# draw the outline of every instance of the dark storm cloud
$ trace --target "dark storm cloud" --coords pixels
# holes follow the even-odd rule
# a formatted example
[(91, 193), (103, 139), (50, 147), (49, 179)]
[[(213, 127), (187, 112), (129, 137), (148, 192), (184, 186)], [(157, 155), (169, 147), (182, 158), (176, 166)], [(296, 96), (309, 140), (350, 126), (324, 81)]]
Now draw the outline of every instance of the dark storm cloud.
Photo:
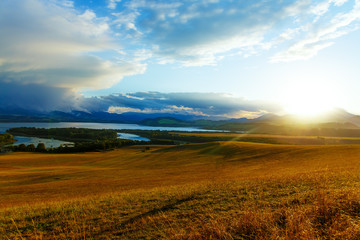
[(28, 84), (8, 83), (0, 82), (0, 109), (5, 109), (9, 110), (14, 109), (21, 109), (31, 111), (35, 111), (46, 112), (56, 110), (65, 111), (69, 111), (79, 109), (77, 105), (81, 99), (77, 94), (70, 90), (65, 88), (56, 88), (38, 84)]

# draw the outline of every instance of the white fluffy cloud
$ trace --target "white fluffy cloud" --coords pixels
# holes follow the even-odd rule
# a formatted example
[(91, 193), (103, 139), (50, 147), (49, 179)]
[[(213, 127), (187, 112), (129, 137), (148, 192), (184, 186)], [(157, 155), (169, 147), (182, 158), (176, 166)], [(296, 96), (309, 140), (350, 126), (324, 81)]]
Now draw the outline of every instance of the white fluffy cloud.
[(137, 63), (117, 62), (109, 58), (104, 58), (106, 52), (118, 47), (115, 43), (107, 18), (99, 18), (91, 9), (80, 13), (74, 9), (71, 1), (18, 0), (17, 0), (2, 0), (0, 4), (0, 27), (1, 31), (0, 46), (0, 81), (28, 83), (39, 83), (51, 86), (77, 89), (82, 88), (103, 88), (108, 87), (120, 80), (125, 76), (144, 72), (145, 65)]
[(154, 60), (162, 64), (174, 62), (187, 66), (215, 64), (228, 55), (241, 54), (245, 57), (271, 49), (276, 49), (275, 55), (271, 58), (272, 62), (290, 61), (309, 58), (315, 55), (321, 50), (332, 45), (335, 39), (357, 29), (360, 17), (360, 0), (333, 0), (313, 1), (309, 0), (289, 1), (276, 0), (255, 2), (251, 1), (197, 1), (187, 0), (183, 1), (147, 0), (106, 0), (104, 7), (112, 13), (105, 17), (99, 17), (92, 9), (77, 11), (73, 2), (68, 0), (1, 0), (0, 5), (0, 82), (11, 82), (45, 84), (50, 86), (77, 89), (90, 88), (108, 88), (126, 76), (143, 73), (149, 60)]
[[(320, 50), (330, 46), (334, 43), (333, 40), (358, 28), (359, 27), (353, 23), (359, 22), (360, 18), (360, 1), (356, 0), (353, 7), (350, 11), (338, 13), (334, 16), (330, 16), (328, 21), (320, 21), (318, 18), (314, 21), (303, 26), (302, 25), (303, 37), (296, 41), (287, 49), (276, 54), (271, 60), (275, 62), (289, 61), (307, 59), (316, 55)], [(336, 6), (342, 6), (346, 1), (338, 1), (328, 0), (330, 1), (325, 1), (317, 5), (313, 8), (313, 13), (317, 15), (323, 15), (328, 11), (330, 6), (332, 3)]]
[(234, 1), (230, 0), (218, 1), (196, 1), (188, 0), (182, 1), (128, 0), (120, 2), (121, 7), (114, 11), (114, 23), (119, 35), (128, 38), (132, 38), (135, 42), (147, 47), (157, 58), (159, 63), (179, 62), (184, 65), (208, 65), (215, 64), (225, 56), (240, 52), (244, 57), (274, 48), (278, 53), (271, 59), (273, 62), (298, 60), (308, 58), (316, 55), (318, 51), (332, 44), (332, 40), (354, 29), (359, 13), (359, 0), (327, 0), (317, 1), (311, 0), (283, 1), (279, 0), (263, 1)]
[(164, 63), (178, 61), (185, 65), (204, 65), (213, 64), (225, 54), (230, 51), (236, 49), (262, 48), (262, 42), (265, 35), (279, 18), (284, 18), (286, 14), (283, 8), (280, 11), (270, 4), (253, 4), (252, 2), (240, 1), (235, 2), (231, 1), (155, 1), (136, 0), (126, 2), (126, 11), (132, 13), (125, 15), (121, 12), (117, 13), (115, 23), (123, 23), (118, 26), (120, 31), (125, 30), (137, 31), (134, 37), (151, 46), (153, 53), (159, 57), (159, 62)]
[(121, 2), (121, 0), (108, 0), (108, 8), (111, 9), (115, 9), (117, 5), (118, 2)]
[(195, 111), (193, 108), (181, 106), (172, 105), (168, 106), (164, 105), (164, 108), (160, 109), (156, 109), (148, 108), (143, 109), (127, 107), (122, 107), (110, 106), (107, 112), (120, 114), (129, 112), (136, 113), (163, 113), (178, 114), (191, 115), (208, 117), (211, 116), (200, 111)]

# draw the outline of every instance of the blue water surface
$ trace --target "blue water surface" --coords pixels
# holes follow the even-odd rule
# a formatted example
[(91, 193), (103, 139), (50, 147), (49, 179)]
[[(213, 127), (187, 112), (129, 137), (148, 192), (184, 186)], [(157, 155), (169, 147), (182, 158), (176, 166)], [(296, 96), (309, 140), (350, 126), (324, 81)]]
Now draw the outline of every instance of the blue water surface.
[[(25, 122), (23, 123), (19, 122), (13, 123), (0, 123), (0, 133), (5, 133), (7, 129), (19, 127), (51, 128), (68, 128), (72, 127), (79, 128), (102, 129), (118, 129), (116, 130), (125, 129), (154, 130), (171, 131), (188, 131), (186, 132), (199, 131), (209, 132), (213, 130), (202, 129), (194, 127), (160, 127), (146, 126), (135, 124), (108, 123), (79, 122), (58, 122), (54, 123), (34, 122)], [(23, 143), (26, 145), (33, 144), (36, 146), (40, 142), (44, 143), (46, 147), (57, 147), (65, 143), (70, 143), (68, 142), (59, 140), (30, 137), (14, 136), (17, 142), (13, 144), (17, 145)], [(150, 141), (149, 139), (133, 134), (123, 133), (119, 132), (119, 137), (117, 138), (126, 139), (144, 141)]]

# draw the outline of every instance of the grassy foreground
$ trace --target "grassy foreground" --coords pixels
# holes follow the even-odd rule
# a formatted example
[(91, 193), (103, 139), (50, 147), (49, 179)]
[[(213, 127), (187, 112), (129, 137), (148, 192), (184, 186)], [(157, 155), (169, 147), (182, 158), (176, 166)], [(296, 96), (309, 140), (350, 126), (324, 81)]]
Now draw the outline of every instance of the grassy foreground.
[(328, 146), (276, 145), (232, 142), (217, 142), (170, 147), (164, 146), (151, 146), (149, 151), (143, 146), (133, 146), (109, 152), (61, 155), (17, 153), (0, 155), (0, 239), (269, 239), (360, 239), (360, 146), (350, 145)]

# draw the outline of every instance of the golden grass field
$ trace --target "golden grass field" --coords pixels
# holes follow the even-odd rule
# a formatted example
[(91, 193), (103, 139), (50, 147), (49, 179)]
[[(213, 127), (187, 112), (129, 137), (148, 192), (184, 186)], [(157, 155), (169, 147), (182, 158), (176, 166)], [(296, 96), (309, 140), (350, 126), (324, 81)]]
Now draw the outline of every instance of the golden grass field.
[(208, 143), (173, 146), (150, 146), (150, 150), (145, 150), (145, 146), (131, 146), (108, 152), (73, 154), (8, 153), (0, 155), (0, 239), (360, 239), (360, 145), (290, 145), (231, 142), (214, 142)]
[(256, 142), (269, 143), (299, 145), (339, 145), (360, 144), (360, 137), (347, 137), (315, 136), (301, 136), (273, 134), (237, 133), (233, 133), (225, 132), (221, 133), (217, 132), (205, 132), (201, 133), (187, 132), (170, 132), (170, 134), (176, 135), (180, 135), (200, 137), (220, 137), (227, 138), (233, 141), (242, 141), (246, 140), (246, 142)]

